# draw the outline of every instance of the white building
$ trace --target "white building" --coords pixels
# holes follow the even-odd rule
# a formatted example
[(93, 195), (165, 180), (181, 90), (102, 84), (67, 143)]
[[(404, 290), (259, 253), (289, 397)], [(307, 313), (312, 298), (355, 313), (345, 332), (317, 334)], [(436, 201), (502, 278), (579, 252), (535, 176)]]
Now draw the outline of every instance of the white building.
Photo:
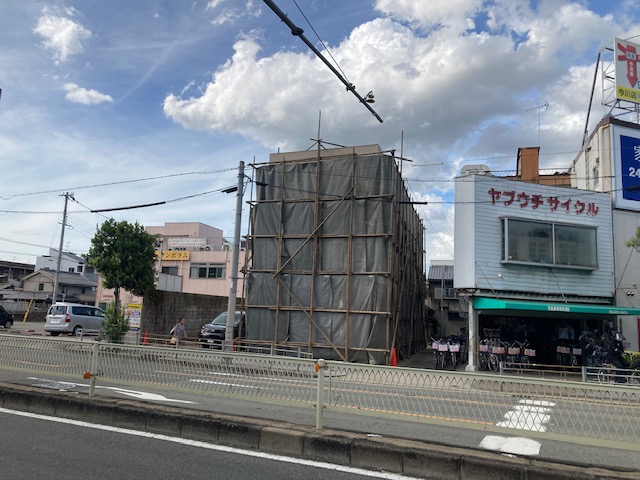
[[(612, 205), (612, 240), (613, 244), (615, 281), (614, 289), (615, 303), (626, 308), (640, 308), (640, 255), (631, 248), (626, 246), (626, 242), (633, 237), (640, 224), (640, 125), (608, 116), (602, 119), (590, 136), (574, 162), (572, 170), (572, 186), (577, 188), (610, 193)], [(619, 327), (629, 343), (628, 348), (638, 351), (640, 342), (640, 319), (637, 315), (619, 316)]]
[(559, 329), (568, 329), (573, 332), (567, 340), (576, 342), (583, 331), (602, 331), (605, 322), (615, 320), (618, 314), (640, 315), (640, 309), (624, 308), (615, 304), (614, 258), (612, 236), (612, 210), (609, 194), (497, 178), (487, 174), (471, 174), (456, 178), (455, 209), (454, 286), (469, 303), (469, 369), (477, 367), (478, 342), (488, 330), (500, 332), (504, 340), (525, 338), (537, 352), (539, 363), (554, 363)]
[[(92, 268), (88, 266), (85, 259), (81, 256), (68, 252), (63, 251), (60, 257), (60, 272), (78, 273), (94, 282), (97, 281), (97, 276)], [(57, 249), (49, 248), (49, 255), (44, 255), (36, 257), (35, 271), (42, 270), (49, 270), (56, 271), (59, 254)]]

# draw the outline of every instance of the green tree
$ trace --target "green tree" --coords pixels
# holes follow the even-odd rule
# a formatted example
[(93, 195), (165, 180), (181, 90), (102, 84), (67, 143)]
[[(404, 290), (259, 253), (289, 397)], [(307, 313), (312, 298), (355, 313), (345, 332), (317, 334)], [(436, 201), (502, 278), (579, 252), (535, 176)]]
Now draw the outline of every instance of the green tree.
[(640, 227), (638, 227), (636, 231), (635, 236), (630, 239), (626, 244), (627, 247), (633, 248), (638, 252), (640, 252)]
[(106, 336), (110, 342), (121, 343), (124, 335), (129, 329), (128, 320), (125, 318), (124, 309), (115, 310), (115, 302), (113, 302), (106, 307), (104, 319), (102, 325), (101, 334)]
[(132, 224), (126, 221), (117, 222), (112, 218), (103, 223), (92, 240), (90, 250), (86, 256), (87, 262), (92, 267), (101, 275), (104, 287), (114, 289), (114, 322), (119, 318), (120, 302), (120, 289), (122, 288), (136, 295), (143, 295), (145, 291), (154, 288), (155, 272), (154, 266), (156, 258), (154, 245), (155, 237), (144, 230), (139, 223)]

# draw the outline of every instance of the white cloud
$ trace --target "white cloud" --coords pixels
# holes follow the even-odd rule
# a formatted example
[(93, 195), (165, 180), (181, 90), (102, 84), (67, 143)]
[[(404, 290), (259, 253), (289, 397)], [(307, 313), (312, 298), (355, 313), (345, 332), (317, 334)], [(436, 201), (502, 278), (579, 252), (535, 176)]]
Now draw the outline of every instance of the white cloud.
[(114, 101), (112, 97), (92, 89), (87, 89), (80, 87), (76, 84), (72, 83), (66, 83), (63, 87), (67, 93), (65, 97), (70, 102), (83, 104), (86, 105), (94, 105), (106, 102), (112, 103)]
[(43, 38), (43, 44), (45, 48), (52, 51), (55, 63), (58, 64), (65, 62), (70, 56), (84, 52), (82, 41), (91, 38), (91, 32), (69, 17), (76, 14), (75, 10), (66, 7), (61, 13), (67, 16), (63, 16), (48, 8), (44, 8), (36, 26), (33, 31), (38, 35)]
[[(251, 17), (255, 18), (260, 16), (261, 12), (260, 8), (256, 4), (254, 0), (246, 0), (244, 6), (244, 7), (236, 5), (229, 8), (225, 8), (211, 20), (212, 25), (219, 26), (229, 23), (233, 23), (245, 17)], [(215, 10), (219, 6), (223, 4), (225, 0), (210, 0), (206, 7), (206, 10)]]
[(469, 29), (473, 29), (475, 25), (473, 19), (480, 10), (483, 4), (483, 0), (434, 0), (419, 2), (412, 0), (376, 0), (375, 9), (390, 17), (403, 22), (407, 22), (416, 28), (429, 31), (435, 28), (445, 28), (453, 35), (457, 35)]

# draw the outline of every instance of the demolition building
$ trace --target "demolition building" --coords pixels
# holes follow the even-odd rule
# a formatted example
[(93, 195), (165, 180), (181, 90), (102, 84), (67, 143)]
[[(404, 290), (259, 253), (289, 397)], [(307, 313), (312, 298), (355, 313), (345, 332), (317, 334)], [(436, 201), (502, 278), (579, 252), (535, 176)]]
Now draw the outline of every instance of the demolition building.
[(320, 143), (317, 150), (271, 154), (269, 163), (255, 165), (255, 197), (250, 200), (251, 210), (248, 240), (252, 257), (245, 278), (246, 341), (256, 343), (266, 343), (281, 349), (298, 348), (320, 358), (387, 365), (395, 355), (407, 357), (424, 348), (426, 331), (426, 280), (424, 272), (424, 227), (407, 192), (401, 173), (400, 161), (392, 151), (383, 152), (378, 145), (324, 149)]

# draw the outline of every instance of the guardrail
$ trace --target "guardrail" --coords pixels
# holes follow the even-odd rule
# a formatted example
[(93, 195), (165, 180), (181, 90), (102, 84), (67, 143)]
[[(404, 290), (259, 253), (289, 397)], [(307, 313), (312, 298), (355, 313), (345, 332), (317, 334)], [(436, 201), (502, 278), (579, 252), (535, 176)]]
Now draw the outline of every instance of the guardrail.
[(149, 385), (236, 398), (289, 404), (316, 409), (316, 427), (321, 428), (326, 411), (339, 411), (529, 436), (536, 436), (640, 451), (640, 422), (629, 420), (640, 418), (640, 387), (631, 385), (602, 385), (597, 383), (481, 374), (380, 366), (257, 354), (223, 352), (211, 349), (172, 348), (0, 335), (0, 368), (23, 372), (45, 372), (56, 379), (72, 378), (78, 381), (86, 372), (91, 395), (95, 394), (97, 383), (110, 382), (139, 386)]

